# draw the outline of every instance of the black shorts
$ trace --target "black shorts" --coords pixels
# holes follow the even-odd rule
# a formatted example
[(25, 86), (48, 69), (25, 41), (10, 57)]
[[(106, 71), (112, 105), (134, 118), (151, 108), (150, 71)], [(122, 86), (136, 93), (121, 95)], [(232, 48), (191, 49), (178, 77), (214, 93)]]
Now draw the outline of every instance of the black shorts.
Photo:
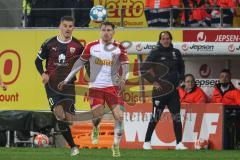
[(75, 86), (73, 84), (66, 89), (62, 90), (64, 91), (59, 91), (58, 89), (54, 89), (55, 87), (50, 86), (49, 83), (45, 85), (45, 88), (48, 100), (51, 110), (52, 111), (55, 106), (60, 105), (63, 107), (64, 111), (69, 113), (74, 114), (75, 112)]

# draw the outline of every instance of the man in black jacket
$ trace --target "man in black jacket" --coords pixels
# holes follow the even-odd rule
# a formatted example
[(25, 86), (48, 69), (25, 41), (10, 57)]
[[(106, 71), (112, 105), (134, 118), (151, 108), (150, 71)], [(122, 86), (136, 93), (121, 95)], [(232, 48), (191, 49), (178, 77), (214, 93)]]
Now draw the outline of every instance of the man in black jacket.
[(174, 126), (174, 130), (177, 142), (176, 149), (187, 149), (182, 143), (182, 126), (180, 112), (180, 98), (177, 89), (176, 89), (180, 82), (180, 81), (184, 76), (185, 66), (180, 51), (177, 49), (173, 48), (172, 41), (172, 37), (171, 33), (167, 31), (162, 31), (159, 36), (159, 41), (157, 47), (151, 51), (149, 55), (141, 67), (141, 72), (143, 77), (149, 82), (153, 84), (152, 99), (153, 107), (153, 111), (151, 119), (149, 123), (148, 128), (146, 133), (145, 142), (143, 146), (144, 149), (152, 149), (150, 143), (152, 135), (157, 123), (158, 122), (165, 107), (167, 105), (170, 112), (171, 112)]

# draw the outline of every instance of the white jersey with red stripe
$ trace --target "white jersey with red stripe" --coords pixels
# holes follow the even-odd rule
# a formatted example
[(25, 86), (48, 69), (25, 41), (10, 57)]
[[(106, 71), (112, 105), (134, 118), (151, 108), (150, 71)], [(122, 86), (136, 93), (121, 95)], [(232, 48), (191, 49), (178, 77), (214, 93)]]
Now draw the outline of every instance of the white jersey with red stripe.
[(83, 61), (89, 61), (90, 63), (90, 77), (89, 88), (104, 88), (112, 86), (117, 86), (117, 79), (119, 71), (120, 65), (123, 63), (129, 63), (126, 50), (121, 44), (115, 41), (113, 41), (107, 45), (106, 45), (101, 41), (103, 40), (98, 40), (96, 41), (90, 42), (90, 43), (86, 45), (84, 50), (80, 58)]

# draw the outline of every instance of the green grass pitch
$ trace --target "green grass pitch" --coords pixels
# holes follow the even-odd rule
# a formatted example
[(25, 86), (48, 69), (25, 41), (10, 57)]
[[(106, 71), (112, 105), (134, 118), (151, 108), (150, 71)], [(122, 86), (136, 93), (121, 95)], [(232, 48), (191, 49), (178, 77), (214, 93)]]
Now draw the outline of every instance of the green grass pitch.
[(81, 149), (79, 155), (74, 157), (70, 157), (70, 149), (64, 148), (0, 148), (0, 160), (71, 160), (110, 160), (114, 159), (121, 160), (240, 160), (240, 150), (211, 151), (203, 151), (205, 150), (197, 151), (186, 151), (164, 150), (133, 150), (121, 149), (121, 157), (115, 158), (111, 156), (112, 152), (108, 149)]

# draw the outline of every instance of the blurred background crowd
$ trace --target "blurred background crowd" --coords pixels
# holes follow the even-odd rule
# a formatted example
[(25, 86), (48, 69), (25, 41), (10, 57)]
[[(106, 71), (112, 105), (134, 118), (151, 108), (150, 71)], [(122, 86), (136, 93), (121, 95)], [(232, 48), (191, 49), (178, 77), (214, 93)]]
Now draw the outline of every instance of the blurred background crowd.
[[(239, 8), (240, 4), (240, 0), (145, 0), (145, 4), (144, 8), (138, 8), (144, 10), (145, 15), (147, 23), (149, 27), (220, 27), (240, 27), (240, 12)], [(58, 26), (59, 19), (64, 15), (71, 15), (75, 17), (77, 27), (88, 27), (90, 22), (89, 13), (90, 9), (94, 6), (94, 0), (22, 0), (21, 5), (21, 11), (20, 15), (22, 20), (19, 25), (15, 25), (14, 27), (54, 27)], [(12, 0), (8, 0), (8, 6), (4, 3), (5, 0), (0, 2), (0, 17), (4, 20), (5, 24), (1, 21), (0, 27), (12, 27), (11, 22), (7, 23), (10, 17), (5, 13), (10, 12), (20, 12), (10, 8), (19, 8), (16, 5), (16, 1)], [(123, 9), (121, 8), (114, 8), (114, 6), (106, 8), (108, 9)], [(124, 14), (120, 17), (124, 19), (125, 15)]]

